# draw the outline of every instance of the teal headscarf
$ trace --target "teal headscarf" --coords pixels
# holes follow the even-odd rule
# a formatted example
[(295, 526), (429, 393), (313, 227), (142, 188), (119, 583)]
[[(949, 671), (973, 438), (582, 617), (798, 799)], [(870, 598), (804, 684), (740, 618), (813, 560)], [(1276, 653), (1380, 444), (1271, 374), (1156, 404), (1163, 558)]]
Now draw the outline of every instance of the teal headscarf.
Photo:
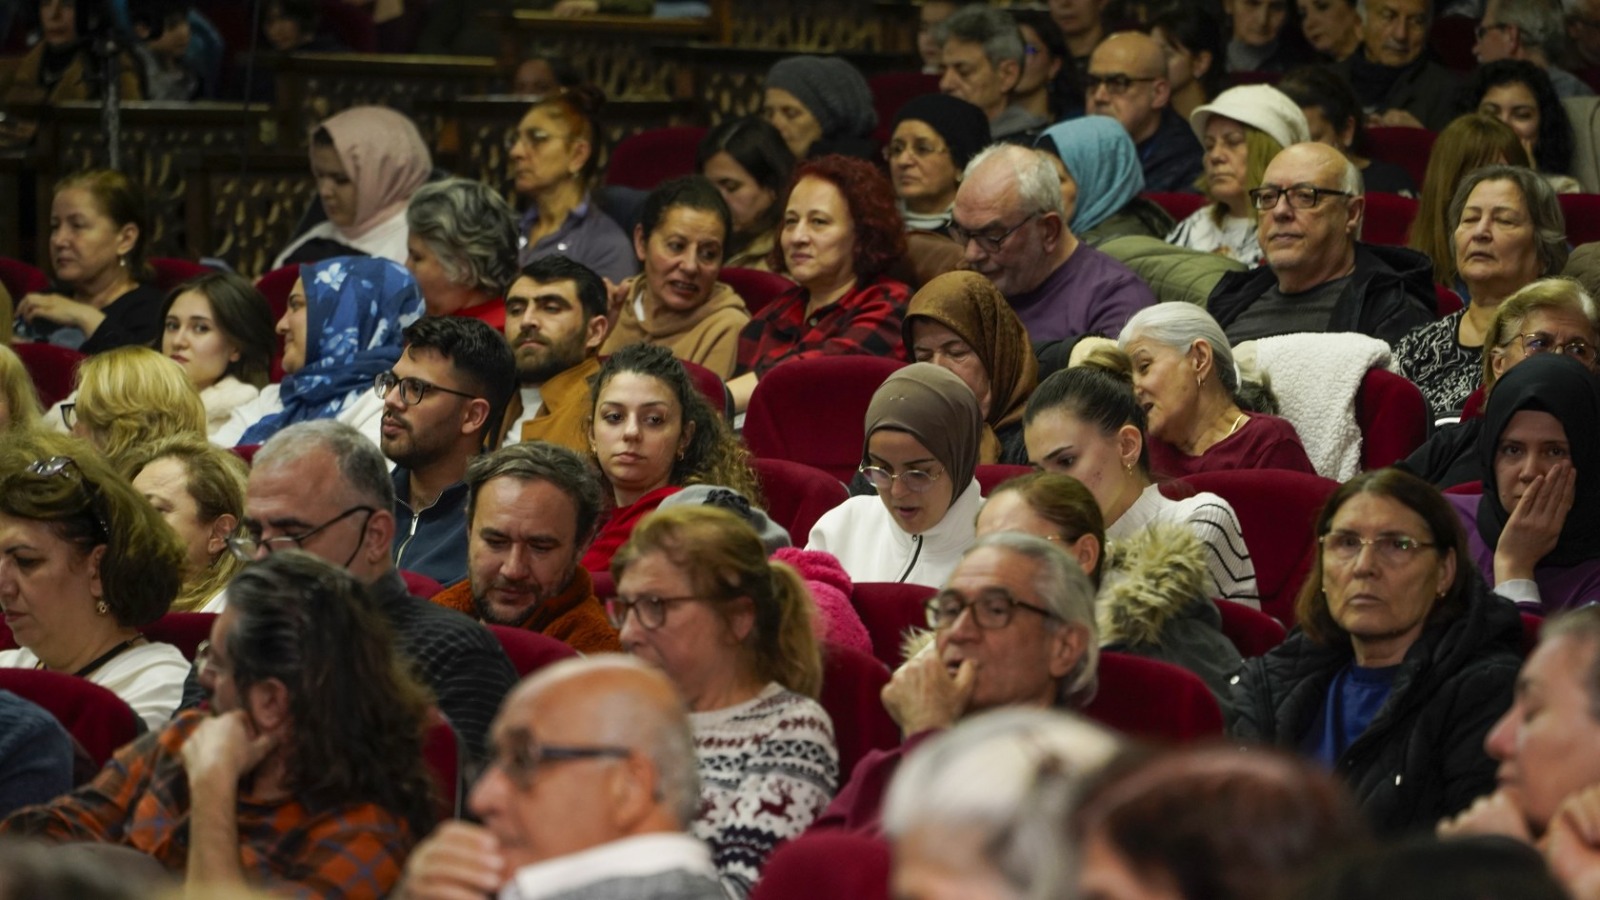
[(1144, 189), (1144, 176), (1134, 143), (1118, 121), (1108, 116), (1095, 115), (1064, 121), (1044, 130), (1036, 143), (1044, 147), (1049, 139), (1078, 186), (1077, 207), (1068, 226), (1073, 233), (1081, 233), (1095, 227), (1124, 206)]

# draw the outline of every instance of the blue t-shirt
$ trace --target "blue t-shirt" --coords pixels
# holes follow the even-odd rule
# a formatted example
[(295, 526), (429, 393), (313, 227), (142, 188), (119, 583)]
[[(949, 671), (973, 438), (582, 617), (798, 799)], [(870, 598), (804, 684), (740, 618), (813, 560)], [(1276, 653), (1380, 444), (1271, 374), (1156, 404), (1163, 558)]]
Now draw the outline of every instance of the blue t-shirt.
[(1331, 768), (1342, 754), (1370, 725), (1390, 695), (1399, 665), (1377, 668), (1363, 668), (1352, 663), (1343, 668), (1330, 683), (1321, 714), (1315, 721), (1303, 747), (1306, 753)]

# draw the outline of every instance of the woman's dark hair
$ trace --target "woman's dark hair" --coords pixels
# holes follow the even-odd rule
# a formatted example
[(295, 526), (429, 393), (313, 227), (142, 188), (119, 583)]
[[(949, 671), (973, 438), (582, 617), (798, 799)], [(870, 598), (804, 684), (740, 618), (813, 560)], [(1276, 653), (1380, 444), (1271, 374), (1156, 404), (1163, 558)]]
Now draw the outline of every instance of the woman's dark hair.
[(1540, 126), (1533, 155), (1536, 168), (1543, 173), (1570, 175), (1574, 141), (1571, 122), (1546, 72), (1541, 68), (1527, 61), (1506, 59), (1484, 64), (1474, 69), (1465, 93), (1470, 102), (1469, 112), (1477, 112), (1487, 92), (1492, 88), (1519, 83), (1525, 85), (1533, 95), (1540, 112)]
[[(1092, 359), (1086, 364), (1060, 370), (1041, 381), (1026, 405), (1023, 420), (1025, 429), (1042, 413), (1057, 409), (1072, 413), (1080, 421), (1098, 428), (1104, 435), (1112, 435), (1125, 425), (1133, 425), (1144, 437), (1147, 426), (1146, 414), (1135, 398), (1129, 373), (1124, 369), (1098, 364)], [(1138, 463), (1142, 471), (1149, 473), (1148, 441), (1143, 439)]]
[(131, 224), (136, 227), (137, 235), (133, 248), (123, 257), (123, 263), (133, 278), (142, 283), (150, 281), (154, 274), (145, 261), (150, 231), (145, 197), (142, 188), (122, 172), (106, 169), (84, 171), (67, 177), (56, 184), (54, 193), (58, 195), (67, 189), (84, 189), (91, 195), (102, 214), (106, 215), (118, 229)]
[(1068, 110), (1077, 108), (1082, 102), (1083, 92), (1074, 61), (1060, 27), (1045, 8), (1012, 7), (1007, 10), (1019, 27), (1026, 26), (1032, 29), (1052, 58), (1060, 62), (1057, 75), (1047, 83), (1049, 105), (1054, 118), (1061, 118)]
[(647, 196), (641, 213), (640, 224), (645, 237), (652, 235), (670, 210), (681, 207), (709, 212), (717, 216), (723, 224), (723, 242), (725, 249), (732, 234), (731, 212), (722, 194), (710, 180), (698, 174), (670, 180), (660, 185)]
[[(1385, 468), (1361, 473), (1338, 487), (1323, 507), (1315, 523), (1315, 538), (1318, 542), (1330, 532), (1333, 519), (1344, 504), (1359, 494), (1367, 493), (1394, 500), (1418, 515), (1429, 530), (1421, 539), (1433, 545), (1430, 551), (1441, 558), (1453, 552), (1456, 562), (1454, 579), (1434, 604), (1427, 617), (1429, 627), (1450, 621), (1464, 613), (1470, 601), (1473, 579), (1478, 577), (1477, 569), (1468, 551), (1467, 539), (1457, 514), (1436, 488), (1416, 476), (1395, 468)], [(1318, 644), (1348, 643), (1350, 635), (1332, 616), (1324, 590), (1324, 556), (1316, 546), (1312, 568), (1296, 600), (1296, 619), (1305, 634)]]
[(772, 192), (775, 199), (753, 233), (739, 236), (746, 239), (773, 230), (781, 219), (784, 207), (785, 193), (796, 164), (795, 157), (774, 125), (757, 115), (726, 120), (712, 128), (698, 146), (695, 171), (703, 175), (710, 159), (720, 153), (726, 153), (752, 177), (758, 185)]
[(231, 272), (216, 271), (204, 274), (183, 283), (168, 293), (163, 303), (161, 317), (164, 322), (177, 298), (186, 292), (196, 291), (205, 296), (211, 308), (213, 323), (239, 352), (239, 359), (229, 363), (224, 374), (259, 388), (264, 386), (270, 381), (270, 365), (276, 342), (275, 325), (269, 303), (248, 279)]
[(1454, 837), (1442, 840), (1427, 834), (1339, 859), (1336, 863), (1312, 870), (1300, 891), (1285, 895), (1307, 900), (1366, 900), (1380, 896), (1386, 900), (1487, 900), (1491, 898), (1516, 898), (1520, 900), (1565, 900), (1568, 896), (1537, 849), (1514, 839), (1497, 836)]
[(1198, 79), (1208, 100), (1216, 97), (1226, 86), (1226, 39), (1220, 22), (1199, 5), (1174, 5), (1168, 7), (1150, 22), (1149, 30), (1160, 29), (1168, 39), (1191, 54), (1210, 52), (1211, 63), (1206, 73)]
[[(813, 177), (830, 183), (841, 193), (854, 224), (853, 269), (859, 283), (869, 282), (906, 254), (907, 247), (904, 224), (893, 189), (885, 175), (873, 164), (861, 159), (835, 154), (801, 162), (794, 173), (785, 196), (804, 178)], [(769, 260), (774, 272), (786, 274), (787, 268), (780, 240), (774, 247)]]
[(1367, 156), (1367, 137), (1364, 111), (1349, 82), (1331, 66), (1309, 65), (1290, 70), (1278, 83), (1276, 87), (1302, 108), (1318, 108), (1336, 132), (1341, 132), (1349, 123), (1354, 122), (1354, 133), (1348, 152), (1358, 156)]
[(595, 187), (606, 153), (606, 134), (599, 114), (606, 101), (603, 91), (597, 87), (586, 84), (561, 90), (535, 103), (530, 109), (546, 109), (563, 122), (572, 138), (587, 141), (591, 151), (579, 170), (578, 177), (586, 191)]

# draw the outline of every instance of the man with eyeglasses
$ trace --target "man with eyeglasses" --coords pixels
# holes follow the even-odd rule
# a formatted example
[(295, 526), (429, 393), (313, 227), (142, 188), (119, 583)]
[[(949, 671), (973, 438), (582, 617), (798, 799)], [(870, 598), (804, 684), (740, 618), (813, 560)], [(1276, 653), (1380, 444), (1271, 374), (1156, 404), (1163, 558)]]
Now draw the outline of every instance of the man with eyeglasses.
[(1350, 84), (1369, 117), (1369, 125), (1421, 127), (1439, 132), (1457, 115), (1456, 94), (1460, 81), (1455, 74), (1433, 60), (1426, 51), (1434, 13), (1434, 0), (1364, 0), (1362, 42), (1355, 52), (1333, 66)]
[(1014, 102), (1013, 92), (1021, 78), (1025, 48), (1015, 20), (1005, 11), (980, 4), (965, 7), (937, 26), (935, 33), (940, 43), (941, 92), (969, 102), (983, 111), (989, 120), (989, 132), (994, 140), (1031, 144), (1033, 137), (1050, 122)]
[(1593, 89), (1569, 72), (1552, 64), (1552, 57), (1560, 52), (1563, 25), (1562, 11), (1557, 0), (1486, 0), (1482, 17), (1475, 31), (1474, 54), (1480, 65), (1505, 59), (1525, 61), (1545, 70), (1559, 98), (1586, 96), (1594, 93)]
[(1393, 343), (1414, 328), (1435, 320), (1431, 265), (1425, 256), (1413, 250), (1358, 242), (1365, 206), (1360, 172), (1338, 149), (1313, 141), (1290, 146), (1271, 160), (1260, 186), (1249, 193), (1259, 218), (1258, 237), (1266, 262), (1252, 270), (1225, 274), (1212, 291), (1206, 306), (1232, 344), (1265, 337), (1303, 332), (1358, 332)]
[(1155, 192), (1193, 192), (1203, 169), (1203, 150), (1191, 126), (1172, 108), (1167, 58), (1160, 45), (1149, 36), (1138, 32), (1121, 32), (1108, 37), (1093, 51), (1085, 80), (1086, 90), (1085, 103), (1088, 114), (1112, 116), (1123, 126), (1135, 144), (1145, 181), (1145, 190)]
[(447, 898), (499, 896), (500, 900), (609, 900), (721, 900), (725, 897), (707, 847), (685, 831), (699, 811), (699, 781), (696, 754), (687, 712), (670, 681), (659, 671), (629, 656), (606, 654), (558, 663), (527, 679), (507, 700), (493, 727), (491, 764), (470, 793), (470, 808), (483, 824), (451, 820), (434, 831), (409, 859), (395, 900), (443, 900)]
[(467, 553), (465, 472), (469, 461), (483, 450), (513, 393), (516, 368), (509, 346), (493, 328), (475, 318), (426, 316), (404, 329), (405, 347), (392, 369), (376, 376), (373, 389), (384, 401), (379, 448), (396, 467), (391, 474), (396, 494), (394, 552), (396, 566), (427, 576), (448, 587), (466, 577)]
[(1079, 708), (1094, 695), (1099, 654), (1093, 608), (1095, 590), (1080, 566), (1056, 545), (1029, 534), (1002, 532), (982, 537), (964, 556), (941, 591), (927, 601), (927, 618), (934, 638), (897, 671), (883, 692), (883, 702), (906, 736), (901, 747), (867, 754), (813, 827), (877, 831), (885, 791), (902, 758), (934, 734), (975, 713), (1008, 706)]
[(516, 673), (498, 642), (481, 624), (411, 594), (393, 561), (395, 492), (380, 450), (354, 429), (332, 420), (319, 420), (286, 427), (261, 447), (255, 457), (247, 485), (244, 517), (240, 532), (228, 540), (232, 553), (248, 560), (259, 560), (281, 550), (301, 549), (347, 570), (367, 587), (382, 614), (395, 632), (400, 655), (411, 663), (419, 680), (431, 689), (440, 707), (464, 742), (472, 760), (482, 759), (488, 726), (501, 700), (516, 681)]

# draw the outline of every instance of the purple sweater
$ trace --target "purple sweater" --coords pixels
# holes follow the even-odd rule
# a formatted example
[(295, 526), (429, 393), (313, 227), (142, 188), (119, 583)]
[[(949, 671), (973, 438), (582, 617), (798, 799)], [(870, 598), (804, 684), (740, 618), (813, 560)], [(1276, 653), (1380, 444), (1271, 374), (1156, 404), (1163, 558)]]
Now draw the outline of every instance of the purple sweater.
[(1008, 301), (1026, 328), (1031, 341), (1038, 342), (1072, 339), (1084, 335), (1098, 335), (1115, 338), (1129, 319), (1140, 310), (1155, 304), (1156, 298), (1147, 284), (1121, 262), (1085, 243), (1080, 243), (1072, 255), (1033, 290), (1008, 297)]
[[(1600, 602), (1600, 558), (1569, 566), (1538, 566), (1533, 577), (1539, 589), (1542, 610), (1520, 602), (1518, 607), (1528, 611), (1550, 613)], [(1467, 535), (1470, 555), (1480, 570), (1487, 584), (1494, 586), (1494, 548), (1486, 544), (1477, 528), (1478, 509), (1481, 493), (1467, 494), (1445, 494), (1445, 499), (1456, 509)]]

